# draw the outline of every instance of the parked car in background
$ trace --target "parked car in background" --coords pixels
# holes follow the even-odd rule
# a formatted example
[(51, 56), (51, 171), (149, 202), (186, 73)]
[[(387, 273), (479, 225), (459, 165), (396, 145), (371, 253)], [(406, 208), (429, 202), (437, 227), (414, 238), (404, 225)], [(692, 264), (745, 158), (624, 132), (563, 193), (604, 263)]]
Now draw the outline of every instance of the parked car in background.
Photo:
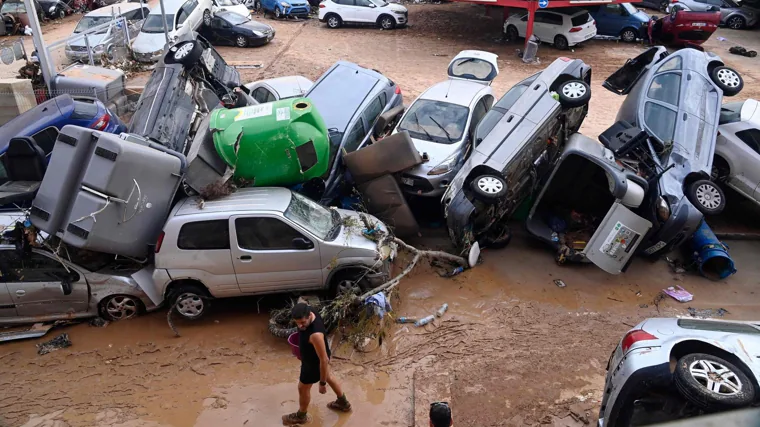
[(617, 37), (626, 42), (633, 42), (639, 39), (648, 39), (648, 24), (650, 20), (650, 16), (629, 3), (610, 3), (606, 4), (587, 8), (592, 17), (595, 21), (598, 35)]
[(758, 22), (758, 17), (760, 13), (759, 9), (741, 5), (732, 0), (674, 0), (668, 7), (668, 12), (676, 9), (699, 12), (707, 12), (717, 8), (720, 12), (720, 23), (732, 29), (742, 29), (752, 27)]
[(587, 113), (590, 96), (591, 67), (580, 60), (558, 58), (542, 71), (516, 84), (488, 112), (475, 130), (473, 152), (452, 181), (442, 198), (449, 234), (455, 246), (465, 253), (475, 246), (504, 247), (511, 237), (506, 221), (523, 201), (531, 195), (537, 185), (553, 168), (569, 135), (579, 129)]
[(323, 0), (319, 5), (319, 18), (320, 22), (325, 22), (329, 28), (340, 28), (344, 23), (357, 24), (363, 24), (376, 25), (386, 30), (392, 29), (398, 26), (405, 26), (408, 22), (408, 12), (407, 8), (399, 4), (393, 3), (389, 3), (384, 0)]
[(249, 83), (245, 85), (248, 89), (255, 100), (260, 103), (265, 103), (279, 100), (304, 96), (310, 90), (314, 83), (310, 80), (302, 76), (285, 76)]
[[(552, 44), (558, 49), (563, 50), (593, 38), (597, 33), (596, 23), (587, 10), (578, 8), (555, 8), (557, 9), (540, 10), (535, 13), (533, 34), (542, 42)], [(527, 12), (512, 14), (504, 23), (504, 32), (509, 40), (516, 40), (526, 36), (528, 16)]]
[(33, 248), (30, 255), (20, 256), (15, 245), (0, 245), (0, 269), (3, 279), (0, 283), (0, 325), (33, 323), (84, 318), (102, 316), (110, 320), (122, 320), (132, 318), (145, 311), (153, 311), (156, 307), (143, 291), (143, 287), (151, 284), (152, 266), (143, 268), (133, 262), (115, 262), (114, 257), (103, 254), (90, 253), (86, 256), (69, 255), (72, 261), (55, 255), (47, 250)]
[(651, 44), (664, 44), (676, 47), (682, 47), (690, 45), (702, 45), (717, 30), (720, 20), (720, 12), (695, 12), (676, 9), (672, 9), (670, 13), (659, 19), (650, 21), (648, 31)]
[(345, 181), (345, 168), (341, 158), (344, 151), (350, 153), (363, 147), (369, 142), (377, 118), (383, 113), (403, 105), (403, 99), (401, 88), (381, 73), (346, 61), (338, 61), (322, 75), (306, 94), (321, 114), (328, 129), (331, 146), (330, 155), (330, 171), (325, 180), (325, 189), (322, 195), (322, 201), (327, 204), (338, 195), (340, 187)]
[(250, 17), (251, 13), (247, 6), (243, 4), (237, 0), (212, 0), (213, 8), (213, 14), (226, 11), (233, 12), (240, 15), (244, 17)]
[(407, 131), (411, 137), (416, 148), (427, 161), (404, 172), (401, 177), (402, 189), (407, 193), (422, 196), (440, 198), (461, 167), (471, 150), (476, 128), (493, 104), (495, 96), (490, 84), (498, 74), (497, 55), (482, 51), (465, 50), (459, 53), (451, 62), (448, 69), (449, 79), (427, 89), (411, 104), (393, 133)]
[(728, 103), (722, 106), (720, 116), (716, 146), (712, 166), (712, 179), (731, 188), (748, 199), (760, 204), (760, 103), (752, 98), (745, 101)]
[(384, 231), (388, 228), (373, 216), (337, 209), (329, 209), (285, 188), (243, 188), (229, 196), (205, 203), (201, 209), (196, 198), (188, 198), (178, 203), (170, 214), (156, 248), (154, 280), (155, 287), (147, 292), (153, 301), (167, 301), (182, 317), (196, 320), (208, 310), (208, 299), (285, 292), (327, 290), (334, 295), (359, 288), (363, 290), (371, 289), (389, 279), (391, 251), (363, 235), (360, 228), (345, 225), (345, 221), (361, 221), (360, 214)]
[(61, 0), (39, 0), (38, 2), (40, 6), (43, 10), (45, 17), (49, 19), (62, 19), (71, 14), (75, 11), (65, 2)]
[(654, 424), (750, 406), (758, 402), (760, 374), (760, 322), (749, 322), (697, 319), (656, 318), (644, 320), (626, 334), (610, 355), (598, 423), (598, 427), (623, 427)]
[(273, 39), (275, 35), (275, 30), (270, 26), (250, 19), (235, 12), (229, 11), (215, 13), (210, 26), (203, 26), (199, 33), (214, 45), (230, 45), (243, 48), (248, 47), (253, 47), (265, 45)]
[(183, 35), (197, 31), (203, 25), (211, 25), (211, 10), (213, 6), (210, 0), (164, 0), (165, 15), (162, 14), (161, 5), (155, 5), (144, 22), (140, 32), (132, 43), (131, 49), (135, 60), (142, 62), (155, 62), (163, 56), (166, 40), (164, 32), (164, 22), (168, 30), (170, 40), (176, 41)]
[[(26, 8), (23, 0), (5, 0), (0, 8), (0, 13), (4, 16), (9, 16), (18, 21), (20, 30), (23, 31), (24, 27), (29, 25), (29, 18), (27, 15)], [(32, 0), (34, 1), (39, 21), (42, 22), (44, 18), (44, 10), (37, 0)]]
[(725, 197), (718, 185), (710, 180), (721, 106), (723, 96), (737, 95), (743, 87), (741, 76), (734, 70), (724, 66), (722, 60), (714, 54), (687, 48), (668, 54), (666, 48), (660, 46), (651, 48), (636, 58), (628, 60), (625, 65), (606, 79), (603, 86), (617, 94), (627, 95), (615, 119), (648, 132), (649, 141), (641, 147), (646, 158), (636, 157), (639, 161), (630, 164), (633, 171), (654, 181), (649, 186), (649, 196), (656, 202), (657, 220), (641, 247), (647, 255), (660, 254), (678, 246), (693, 234), (706, 215), (718, 214), (725, 207)]
[(278, 19), (289, 17), (302, 18), (307, 18), (311, 10), (309, 3), (305, 0), (259, 0), (259, 3), (264, 14), (269, 13)]
[[(120, 47), (127, 47), (127, 32), (130, 39), (137, 36), (145, 19), (150, 11), (148, 7), (137, 3), (121, 3), (116, 5), (104, 7), (88, 13), (82, 17), (69, 38), (70, 42), (66, 43), (65, 52), (66, 57), (72, 61), (89, 62), (88, 43), (93, 55), (93, 61), (99, 61), (103, 54), (113, 58), (114, 51)], [(88, 34), (86, 42), (84, 37), (75, 38), (75, 36), (95, 27), (108, 23), (112, 24), (96, 34)], [(113, 21), (121, 17), (126, 20), (128, 27), (126, 33), (121, 23)]]

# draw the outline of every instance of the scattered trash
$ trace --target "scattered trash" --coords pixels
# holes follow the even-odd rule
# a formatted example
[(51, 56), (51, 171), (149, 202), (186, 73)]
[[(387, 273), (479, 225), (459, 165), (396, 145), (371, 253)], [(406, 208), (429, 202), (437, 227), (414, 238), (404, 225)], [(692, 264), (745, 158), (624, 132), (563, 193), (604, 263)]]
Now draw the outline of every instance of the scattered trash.
[(365, 305), (368, 305), (368, 311), (374, 311), (374, 314), (378, 316), (382, 319), (386, 312), (392, 311), (391, 305), (384, 292), (381, 291), (369, 297), (364, 301)]
[(717, 37), (717, 40), (722, 41), (727, 41), (727, 39), (723, 37), (719, 37), (721, 36)]
[(402, 317), (404, 316), (397, 318), (396, 322), (402, 324), (411, 323), (415, 323), (419, 321), (419, 319), (415, 317)]
[(659, 314), (659, 305), (661, 301), (665, 299), (665, 294), (661, 292), (656, 295), (651, 303), (652, 304), (655, 306)]
[(70, 347), (72, 344), (69, 338), (67, 333), (63, 333), (49, 341), (39, 344), (35, 344), (38, 349), (38, 355), (44, 355), (62, 348)]
[(436, 311), (436, 317), (442, 317), (444, 313), (448, 310), (448, 304), (446, 303), (444, 303), (439, 310)]
[(565, 282), (563, 280), (559, 279), (556, 279), (553, 281), (556, 286), (560, 288), (565, 288), (566, 286)]
[(448, 273), (442, 274), (440, 275), (443, 277), (452, 277), (457, 275), (463, 272), (464, 270), (464, 268), (460, 266)]
[(88, 322), (90, 326), (97, 327), (106, 327), (110, 322), (100, 317), (98, 317), (92, 319)]
[(643, 296), (642, 295), (641, 291), (637, 291), (639, 292), (636, 292), (636, 296), (639, 297)]
[(607, 297), (607, 299), (618, 302), (622, 302), (621, 303), (624, 301), (615, 298), (609, 297)]
[(439, 57), (446, 57), (450, 55), (444, 54), (433, 53), (432, 56)]
[(749, 51), (743, 47), (739, 46), (734, 46), (729, 49), (730, 53), (747, 57), (755, 57), (757, 56), (757, 52), (753, 50), (749, 50)]
[(646, 304), (640, 304), (639, 307), (644, 309), (650, 307)]
[(262, 68), (263, 64), (250, 64), (248, 65), (235, 65), (234, 68), (237, 69), (255, 69)]
[(666, 262), (668, 263), (674, 272), (674, 273), (679, 274), (683, 274), (687, 271), (686, 268), (680, 260), (674, 260), (668, 257), (665, 257)]
[(723, 317), (728, 311), (722, 308), (717, 309), (697, 309), (692, 307), (688, 307), (687, 310), (692, 317), (703, 318), (719, 317)]
[(691, 294), (678, 284), (677, 286), (673, 287), (672, 286), (665, 289), (663, 289), (663, 293), (675, 299), (680, 302), (688, 302), (693, 299), (693, 295)]
[(24, 30), (24, 35), (28, 36), (32, 36), (33, 34), (33, 32), (31, 28), (27, 25)]
[(436, 316), (431, 315), (424, 318), (420, 319), (416, 322), (413, 324), (417, 327), (423, 326), (434, 321), (435, 317)]

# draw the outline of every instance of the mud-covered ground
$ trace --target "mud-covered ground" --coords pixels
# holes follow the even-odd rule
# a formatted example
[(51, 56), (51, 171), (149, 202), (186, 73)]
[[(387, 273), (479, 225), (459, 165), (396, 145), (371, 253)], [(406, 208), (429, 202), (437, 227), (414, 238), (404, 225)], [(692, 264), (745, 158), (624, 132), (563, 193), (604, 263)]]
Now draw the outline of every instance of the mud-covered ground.
[[(392, 325), (379, 349), (364, 353), (336, 342), (333, 367), (355, 409), (352, 414), (336, 415), (324, 407), (331, 397), (313, 393), (313, 426), (411, 426), (433, 399), (452, 402), (457, 426), (594, 425), (601, 395), (607, 359), (624, 332), (646, 317), (684, 315), (687, 307), (728, 309), (728, 318), (747, 319), (758, 313), (760, 270), (756, 257), (760, 243), (729, 242), (739, 273), (723, 282), (710, 282), (692, 274), (675, 274), (664, 261), (654, 263), (638, 258), (626, 274), (611, 277), (592, 266), (558, 267), (548, 249), (518, 234), (505, 250), (484, 252), (483, 265), (447, 280), (424, 264), (401, 283), (394, 315), (425, 316), (447, 302), (451, 308), (442, 319), (423, 328)], [(298, 365), (286, 342), (267, 333), (265, 308), (278, 304), (280, 297), (215, 302), (211, 314), (197, 322), (177, 322), (182, 337), (175, 337), (166, 323), (165, 310), (100, 329), (83, 324), (54, 330), (42, 339), (0, 345), (0, 426), (276, 426), (282, 414), (296, 410)], [(643, 47), (596, 40), (570, 53), (541, 47), (541, 65), (524, 65), (514, 54), (519, 45), (498, 43), (499, 21), (484, 16), (482, 9), (468, 4), (410, 5), (411, 28), (389, 32), (366, 27), (329, 30), (315, 20), (274, 22), (278, 34), (272, 44), (256, 49), (219, 48), (230, 64), (262, 66), (240, 70), (246, 81), (296, 73), (314, 79), (339, 58), (383, 71), (402, 87), (407, 105), (429, 85), (446, 78), (446, 65), (460, 49), (483, 49), (499, 54), (501, 73), (493, 85), (499, 94), (561, 55), (581, 58), (593, 66), (593, 99), (582, 132), (594, 137), (611, 124), (622, 99), (600, 87), (603, 79)], [(726, 43), (713, 38), (707, 45), (745, 75), (745, 90), (738, 98), (759, 97), (757, 60), (729, 55), (726, 49), (736, 43), (758, 50), (757, 32), (718, 31)], [(653, 302), (661, 288), (679, 283), (695, 295), (693, 303)], [(34, 344), (51, 338), (62, 332), (69, 333), (73, 346), (39, 357)], [(440, 249), (449, 247), (444, 231), (428, 228), (412, 244)], [(69, 17), (62, 23), (46, 27), (47, 43), (68, 34), (77, 21)], [(142, 86), (148, 75), (144, 72), (130, 84)], [(559, 289), (552, 280), (561, 278), (568, 286)]]

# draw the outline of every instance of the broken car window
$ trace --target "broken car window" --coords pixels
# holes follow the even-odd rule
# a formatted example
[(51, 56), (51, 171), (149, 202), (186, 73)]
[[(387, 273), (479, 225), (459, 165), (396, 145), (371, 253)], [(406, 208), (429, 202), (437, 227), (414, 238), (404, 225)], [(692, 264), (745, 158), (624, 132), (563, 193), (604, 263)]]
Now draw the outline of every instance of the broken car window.
[(748, 129), (741, 131), (737, 132), (736, 135), (739, 138), (756, 153), (760, 154), (760, 130), (754, 129)]
[(469, 115), (469, 108), (463, 106), (445, 102), (421, 99), (414, 103), (399, 126), (399, 130), (407, 130), (412, 138), (444, 144), (451, 144), (461, 140)]
[(745, 102), (741, 101), (742, 102), (735, 102), (727, 103), (722, 105), (720, 114), (719, 123), (720, 125), (730, 123), (738, 122), (741, 118), (741, 110)]
[(321, 239), (325, 239), (335, 224), (333, 216), (328, 209), (309, 199), (297, 193), (293, 193), (290, 204), (284, 213), (284, 216), (300, 226), (308, 230)]

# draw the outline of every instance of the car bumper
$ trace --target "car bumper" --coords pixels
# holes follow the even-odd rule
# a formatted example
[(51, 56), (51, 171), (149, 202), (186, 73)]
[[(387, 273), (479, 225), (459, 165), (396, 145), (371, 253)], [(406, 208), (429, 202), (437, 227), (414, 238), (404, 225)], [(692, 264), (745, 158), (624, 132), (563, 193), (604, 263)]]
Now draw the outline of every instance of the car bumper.
[(147, 53), (143, 53), (132, 51), (132, 56), (137, 62), (152, 63), (157, 62), (163, 55), (163, 50), (160, 51)]
[(408, 13), (404, 13), (406, 14), (394, 14), (394, 16), (396, 20), (398, 25), (403, 25), (407, 24), (408, 20)]
[[(65, 50), (65, 55), (69, 60), (83, 62), (89, 62), (89, 55), (87, 51), (82, 52), (78, 51), (69, 50)], [(94, 61), (98, 62), (100, 58), (101, 54), (93, 52), (92, 56)]]
[(566, 34), (569, 46), (573, 46), (581, 43), (591, 39), (596, 36), (597, 32), (595, 28), (592, 30), (583, 31), (576, 33), (570, 33)]
[(439, 175), (421, 175), (406, 173), (401, 175), (401, 184), (400, 186), (405, 193), (425, 197), (441, 197), (446, 190), (449, 184), (456, 175), (456, 169)]
[(286, 8), (283, 12), (285, 16), (290, 16), (302, 18), (308, 17), (310, 13), (310, 6), (298, 6), (296, 7), (290, 7)]
[(680, 202), (672, 209), (670, 218), (649, 238), (641, 246), (641, 251), (646, 255), (656, 255), (680, 246), (683, 242), (693, 234), (704, 217), (703, 214), (692, 205), (684, 195)]

